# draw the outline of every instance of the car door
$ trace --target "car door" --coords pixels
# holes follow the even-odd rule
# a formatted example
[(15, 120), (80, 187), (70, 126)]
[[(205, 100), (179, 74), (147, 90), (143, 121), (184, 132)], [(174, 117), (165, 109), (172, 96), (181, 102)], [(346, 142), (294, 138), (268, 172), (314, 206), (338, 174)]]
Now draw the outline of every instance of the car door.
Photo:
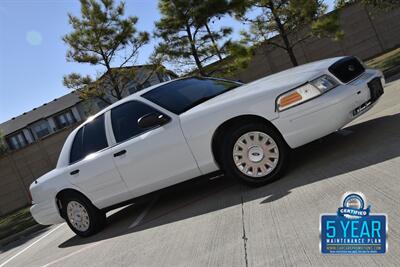
[(113, 152), (115, 156), (115, 160), (118, 170), (125, 181), (133, 197), (139, 196), (180, 182), (200, 175), (200, 171), (193, 156), (190, 151), (182, 132), (179, 121), (179, 117), (169, 113), (169, 122), (163, 125), (144, 129), (139, 126), (138, 120), (145, 115), (155, 113), (161, 116), (168, 116), (142, 101), (134, 100), (122, 104), (116, 107), (111, 110), (111, 125), (116, 144), (113, 148)]
[(97, 117), (92, 121), (84, 125), (76, 134), (71, 147), (70, 156), (70, 164), (67, 168), (68, 175), (70, 182), (79, 188), (88, 195), (97, 207), (102, 208), (121, 202), (129, 198), (126, 185), (116, 168), (114, 157), (112, 150), (108, 145), (105, 129), (105, 123), (104, 114)]

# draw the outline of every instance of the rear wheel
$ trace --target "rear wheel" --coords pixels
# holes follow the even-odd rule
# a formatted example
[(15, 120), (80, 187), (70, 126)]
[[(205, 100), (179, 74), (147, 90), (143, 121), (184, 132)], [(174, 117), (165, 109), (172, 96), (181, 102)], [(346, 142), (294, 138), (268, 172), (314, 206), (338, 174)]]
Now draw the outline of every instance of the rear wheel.
[(286, 143), (281, 136), (276, 130), (262, 123), (250, 123), (239, 127), (231, 128), (227, 133), (221, 148), (222, 163), (224, 170), (227, 174), (236, 178), (243, 183), (252, 186), (261, 186), (271, 182), (281, 177), (287, 165), (289, 153), (289, 149)]
[(63, 206), (62, 213), (63, 211), (63, 216), (71, 229), (73, 231), (78, 235), (83, 237), (87, 237), (92, 235), (96, 233), (102, 229), (105, 225), (106, 219), (105, 213), (98, 209), (86, 198), (78, 194), (70, 194), (62, 199)]

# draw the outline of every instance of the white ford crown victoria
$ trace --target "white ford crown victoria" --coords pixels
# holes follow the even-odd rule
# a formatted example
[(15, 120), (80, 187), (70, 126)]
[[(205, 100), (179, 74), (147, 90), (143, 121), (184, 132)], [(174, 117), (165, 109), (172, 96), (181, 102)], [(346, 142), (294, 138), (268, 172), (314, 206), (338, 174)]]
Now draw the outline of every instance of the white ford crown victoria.
[(41, 224), (56, 224), (65, 220), (75, 233), (82, 236), (88, 236), (100, 230), (105, 223), (105, 211), (129, 200), (192, 178), (222, 170), (230, 177), (234, 177), (247, 184), (255, 186), (263, 185), (280, 177), (286, 168), (288, 155), (290, 150), (332, 133), (372, 107), (383, 93), (384, 78), (380, 71), (368, 69), (355, 57), (342, 57), (328, 59), (300, 66), (245, 84), (225, 80), (193, 77), (180, 79), (157, 85), (134, 94), (108, 107), (89, 119), (70, 134), (62, 149), (56, 168), (33, 182), (30, 189), (33, 200), (31, 212), (36, 221)]

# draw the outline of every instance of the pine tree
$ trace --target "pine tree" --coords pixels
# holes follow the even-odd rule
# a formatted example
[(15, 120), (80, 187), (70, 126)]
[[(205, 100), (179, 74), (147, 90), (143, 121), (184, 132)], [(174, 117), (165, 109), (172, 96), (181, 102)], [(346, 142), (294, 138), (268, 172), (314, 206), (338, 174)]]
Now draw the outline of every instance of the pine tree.
[(223, 46), (220, 46), (217, 41), (227, 36), (231, 35), (232, 31), (232, 27), (223, 27), (216, 31), (212, 31), (210, 24), (212, 25), (215, 21), (219, 20), (231, 11), (231, 5), (230, 1), (226, 0), (205, 0), (200, 2), (199, 6), (195, 7), (196, 8), (195, 13), (196, 20), (196, 24), (200, 27), (204, 26), (207, 32), (207, 34), (211, 42), (216, 54), (221, 61), (226, 53), (226, 48), (230, 43), (230, 41), (225, 43)]
[[(297, 67), (298, 61), (294, 52), (294, 48), (314, 34), (320, 37), (325, 36), (329, 36), (339, 38), (341, 34), (338, 21), (338, 17), (335, 13), (328, 16), (325, 15), (327, 7), (321, 0), (233, 0), (235, 4), (236, 17), (240, 20), (250, 25), (250, 32), (243, 32), (244, 39), (255, 45), (267, 44), (286, 51), (293, 65)], [(312, 31), (304, 35), (299, 35), (298, 30), (307, 25), (311, 25)], [(248, 13), (257, 14), (255, 17), (250, 17)], [(280, 39), (273, 38), (277, 34)]]
[(400, 0), (336, 0), (335, 6), (338, 7), (342, 7), (346, 5), (355, 3), (359, 2), (365, 5), (370, 6), (381, 9), (388, 9), (393, 8), (400, 7)]
[(64, 77), (64, 85), (72, 89), (78, 89), (82, 98), (98, 97), (110, 105), (110, 101), (104, 97), (106, 95), (105, 88), (111, 88), (111, 95), (116, 99), (121, 99), (129, 81), (126, 77), (135, 77), (136, 68), (124, 68), (134, 64), (140, 49), (144, 45), (149, 42), (149, 34), (146, 32), (138, 32), (135, 26), (138, 21), (138, 17), (132, 16), (124, 17), (125, 9), (124, 1), (116, 5), (113, 0), (80, 0), (81, 6), (81, 13), (79, 17), (69, 14), (69, 22), (72, 27), (73, 31), (63, 37), (63, 41), (68, 45), (68, 49), (66, 58), (69, 61), (103, 67), (104, 71), (100, 73), (101, 79), (96, 81), (91, 76), (83, 76), (77, 73), (73, 73)]
[[(230, 27), (224, 27), (214, 31), (210, 28), (209, 23), (212, 19), (222, 15), (227, 11), (226, 6), (227, 2), (223, 1), (177, 0), (159, 0), (159, 7), (162, 17), (156, 24), (156, 29), (155, 34), (161, 41), (157, 47), (157, 51), (162, 54), (166, 55), (167, 59), (182, 68), (181, 72), (188, 71), (188, 68), (193, 67), (197, 68), (199, 74), (203, 76), (208, 75), (204, 69), (204, 65), (217, 59), (218, 58), (222, 59), (225, 50), (224, 49), (229, 42), (228, 38), (232, 31)], [(221, 47), (217, 44), (224, 41)]]

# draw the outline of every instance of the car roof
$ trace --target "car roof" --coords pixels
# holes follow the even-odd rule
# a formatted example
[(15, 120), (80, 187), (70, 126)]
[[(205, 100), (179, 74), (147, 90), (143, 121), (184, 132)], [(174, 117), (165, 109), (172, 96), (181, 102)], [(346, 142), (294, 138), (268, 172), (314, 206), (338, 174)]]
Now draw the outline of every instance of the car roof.
[(162, 85), (164, 85), (177, 80), (181, 80), (183, 78), (178, 78), (180, 79), (176, 79), (165, 82), (159, 83), (134, 93), (124, 98), (117, 101), (101, 110), (95, 114), (91, 116), (77, 128), (77, 129), (82, 127), (89, 122), (105, 113), (115, 107), (125, 102), (127, 102), (137, 98), (141, 96), (140, 95), (150, 91)]
[(188, 76), (187, 76), (160, 83), (157, 84), (144, 89), (134, 93), (120, 100), (119, 100), (103, 109), (91, 116), (84, 122), (79, 126), (75, 129), (78, 130), (86, 124), (105, 113), (110, 110), (122, 104), (123, 103), (136, 99), (140, 98), (141, 96), (142, 95), (164, 85), (181, 80), (184, 80), (193, 78), (206, 79), (221, 80), (225, 81), (236, 82), (231, 80), (219, 78), (210, 77)]

